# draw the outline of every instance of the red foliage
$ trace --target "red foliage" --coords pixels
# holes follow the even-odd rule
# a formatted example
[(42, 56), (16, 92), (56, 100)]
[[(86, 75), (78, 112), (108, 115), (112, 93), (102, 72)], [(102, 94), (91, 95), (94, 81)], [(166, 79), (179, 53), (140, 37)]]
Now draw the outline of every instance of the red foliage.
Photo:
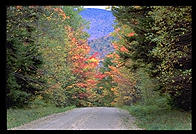
[(97, 73), (95, 77), (96, 78), (101, 80), (102, 79), (107, 76), (105, 74)]
[(87, 80), (87, 82), (88, 85), (93, 85), (97, 83), (95, 82), (97, 81), (91, 79)]
[(88, 94), (86, 93), (82, 93), (78, 94), (78, 97), (81, 99), (89, 97), (88, 96)]
[(97, 57), (99, 53), (97, 52), (96, 52), (90, 57), (89, 58), (89, 59), (96, 58)]

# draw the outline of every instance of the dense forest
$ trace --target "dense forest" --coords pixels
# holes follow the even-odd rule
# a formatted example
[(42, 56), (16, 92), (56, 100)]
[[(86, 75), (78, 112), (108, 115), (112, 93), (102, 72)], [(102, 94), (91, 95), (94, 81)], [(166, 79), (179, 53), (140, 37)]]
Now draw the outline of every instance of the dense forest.
[[(111, 34), (111, 38), (115, 38), (112, 43), (114, 51), (101, 58), (97, 52), (91, 53), (93, 43), (88, 44), (88, 33), (83, 30), (89, 26), (89, 23), (78, 14), (84, 9), (79, 6), (9, 6), (7, 9), (7, 21), (6, 64), (6, 79), (7, 83), (6, 90), (6, 102), (7, 108), (18, 107), (30, 107), (36, 105), (44, 106), (48, 104), (54, 104), (58, 107), (64, 107), (74, 105), (78, 107), (111, 106), (132, 105), (136, 103), (147, 106), (153, 106), (157, 109), (177, 108), (185, 110), (191, 110), (192, 101), (192, 11), (192, 7), (156, 6), (112, 6), (111, 10), (116, 19), (115, 30)], [(102, 66), (98, 65), (102, 62)], [(102, 40), (99, 45), (104, 41)]]
[[(191, 7), (174, 7), (170, 6), (162, 7), (144, 7), (136, 6), (134, 7), (113, 7), (112, 10), (114, 15), (117, 19), (118, 23), (114, 35), (121, 39), (117, 42), (113, 43), (117, 50), (116, 52), (120, 58), (119, 59), (120, 66), (125, 68), (136, 75), (134, 87), (132, 90), (140, 92), (140, 97), (144, 103), (159, 103), (161, 102), (165, 104), (162, 97), (166, 97), (170, 106), (181, 108), (185, 110), (191, 110), (192, 84), (192, 44), (191, 46), (192, 38), (192, 19), (191, 14), (192, 10)], [(157, 95), (161, 96), (157, 98)], [(164, 106), (162, 103), (160, 106)]]

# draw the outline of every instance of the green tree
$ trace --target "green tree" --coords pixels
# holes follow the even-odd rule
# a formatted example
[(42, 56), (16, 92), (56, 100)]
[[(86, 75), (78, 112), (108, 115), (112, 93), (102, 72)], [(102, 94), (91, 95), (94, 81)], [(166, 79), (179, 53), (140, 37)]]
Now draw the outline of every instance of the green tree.
[(157, 31), (155, 32), (153, 40), (157, 45), (151, 52), (154, 58), (161, 59), (161, 64), (157, 65), (157, 68), (153, 72), (159, 72), (158, 78), (160, 82), (161, 81), (163, 88), (162, 90), (170, 94), (172, 99), (171, 102), (173, 105), (187, 110), (191, 109), (192, 83), (192, 75), (191, 77), (192, 71), (192, 21), (191, 14), (192, 10), (191, 7), (174, 7), (170, 6), (166, 7), (153, 7), (153, 12), (148, 12), (152, 17), (154, 21), (154, 25), (151, 30)]
[[(121, 51), (117, 51), (123, 62), (126, 67), (135, 72), (137, 69), (145, 67), (152, 78), (154, 78), (158, 80), (160, 84), (159, 89), (162, 93), (169, 93), (171, 97), (171, 102), (175, 107), (179, 107), (187, 110), (191, 109), (192, 79), (191, 72), (192, 74), (192, 48), (191, 44), (192, 36), (192, 23), (191, 14), (192, 10), (191, 7), (157, 6), (113, 6), (112, 11), (114, 15), (117, 19), (118, 24), (116, 25), (116, 29), (120, 29), (115, 35), (120, 39), (116, 42), (119, 46), (123, 46), (128, 50), (127, 52)], [(125, 63), (130, 59), (132, 60), (131, 64), (127, 66)]]
[(7, 107), (14, 106), (23, 106), (24, 104), (28, 104), (37, 91), (40, 91), (44, 83), (41, 77), (39, 70), (42, 64), (42, 56), (38, 51), (38, 47), (35, 43), (34, 33), (36, 33), (36, 28), (34, 23), (38, 20), (39, 16), (35, 14), (35, 10), (28, 7), (19, 7), (11, 6), (7, 8), (7, 36), (6, 49), (7, 55), (6, 59), (7, 65), (6, 64), (7, 78), (6, 96), (7, 98)]

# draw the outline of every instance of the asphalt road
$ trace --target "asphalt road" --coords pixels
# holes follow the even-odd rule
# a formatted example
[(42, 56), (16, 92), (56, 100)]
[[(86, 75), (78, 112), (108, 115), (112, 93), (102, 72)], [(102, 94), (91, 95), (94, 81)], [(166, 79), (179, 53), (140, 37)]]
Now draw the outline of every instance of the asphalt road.
[(10, 129), (13, 130), (142, 130), (133, 123), (135, 122), (135, 118), (131, 116), (128, 112), (128, 111), (117, 108), (109, 107), (87, 107), (85, 108), (77, 108), (61, 113), (55, 114), (41, 118), (39, 119), (26, 124), (15, 128)]

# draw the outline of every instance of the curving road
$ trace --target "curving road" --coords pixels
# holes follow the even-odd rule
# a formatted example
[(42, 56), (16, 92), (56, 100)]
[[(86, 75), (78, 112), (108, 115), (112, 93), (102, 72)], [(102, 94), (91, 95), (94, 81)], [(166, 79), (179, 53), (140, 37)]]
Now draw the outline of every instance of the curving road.
[(142, 130), (134, 124), (135, 119), (126, 111), (121, 109), (110, 107), (87, 107), (85, 108), (77, 108), (61, 113), (55, 114), (45, 117), (39, 119), (31, 122), (19, 127), (13, 128), (10, 130)]

